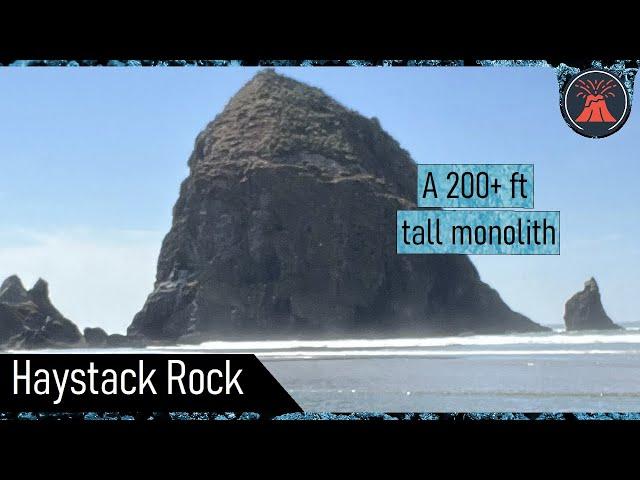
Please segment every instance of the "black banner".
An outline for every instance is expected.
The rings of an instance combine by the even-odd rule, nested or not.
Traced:
[[[0,411],[11,412],[78,412],[101,411],[136,412],[253,412],[266,415],[273,415],[302,411],[299,406],[255,356],[249,354],[5,354],[0,356]]]

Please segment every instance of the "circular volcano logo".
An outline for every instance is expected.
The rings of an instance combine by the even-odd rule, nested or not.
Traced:
[[[580,73],[567,82],[561,100],[561,110],[566,121],[573,130],[582,135],[593,138],[600,138],[608,136],[618,131],[624,124],[629,116],[630,108],[630,101],[628,92],[625,86],[617,76],[606,71],[594,69],[585,71]]]

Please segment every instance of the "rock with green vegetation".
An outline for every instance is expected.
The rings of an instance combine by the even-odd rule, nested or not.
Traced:
[[[396,255],[396,210],[416,208],[416,164],[376,120],[348,109],[318,89],[265,69],[248,82],[229,102],[222,112],[198,135],[189,162],[190,174],[181,186],[171,228],[162,245],[154,289],[128,329],[130,335],[173,341],[250,337],[256,338],[421,335],[538,331],[546,329],[507,307],[496,291],[483,282],[469,258],[459,255]]]

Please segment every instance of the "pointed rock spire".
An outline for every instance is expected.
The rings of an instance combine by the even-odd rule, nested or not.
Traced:
[[[28,301],[28,294],[20,279],[17,275],[12,275],[4,281],[0,287],[0,303],[5,303],[11,305],[19,304]]]
[[[620,329],[621,327],[614,323],[606,313],[601,302],[601,297],[599,288],[595,278],[592,277],[584,283],[584,289],[574,295],[566,302],[564,318],[567,331],[578,330],[591,330],[614,329]]]
[[[29,299],[35,304],[44,315],[54,317],[62,317],[62,315],[53,305],[49,296],[49,287],[48,282],[41,278],[40,277],[28,293]]]

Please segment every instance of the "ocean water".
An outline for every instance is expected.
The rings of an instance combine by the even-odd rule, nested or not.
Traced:
[[[547,333],[429,338],[358,340],[303,341],[209,342],[198,345],[146,348],[147,353],[195,352],[212,353],[255,353],[305,411],[467,412],[506,411],[536,412],[588,411],[640,411],[640,324],[625,325],[625,331],[567,333],[559,329]],[[132,351],[119,349],[113,352]]]

